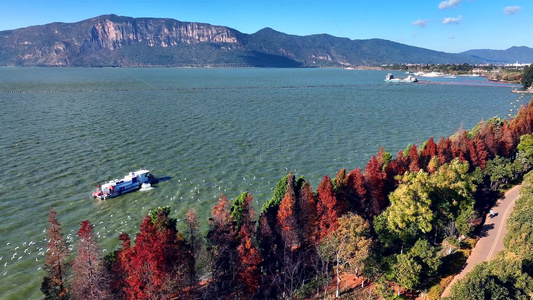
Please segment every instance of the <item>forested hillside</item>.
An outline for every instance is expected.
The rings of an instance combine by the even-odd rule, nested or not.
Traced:
[[[153,18],[135,18],[112,15],[104,15],[74,23],[56,23],[4,31],[0,31],[0,66],[59,66],[112,67],[188,66],[203,67],[327,67],[372,66],[386,64],[419,63],[427,64],[450,63],[483,63],[485,60],[466,55],[448,53],[419,48],[381,39],[353,40],[323,34],[304,36],[290,35],[266,28],[252,34],[246,34],[231,28],[202,23],[182,22],[173,19]]]

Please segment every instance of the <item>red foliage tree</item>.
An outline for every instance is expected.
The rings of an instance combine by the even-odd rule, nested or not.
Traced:
[[[383,171],[384,181],[384,187],[383,185],[384,193],[385,197],[397,188],[398,184],[398,180],[395,178],[399,175],[403,175],[406,171],[403,169],[399,168],[398,163],[395,161],[397,160],[393,160],[387,164]]]
[[[422,156],[430,158],[436,155],[437,155],[437,145],[435,144],[434,139],[435,138],[431,137],[426,144],[425,147],[422,152]]]
[[[489,124],[491,125],[483,125],[479,133],[479,135],[480,139],[483,140],[490,155],[490,157],[494,157],[499,154],[499,145],[498,140],[496,136],[494,124]]]
[[[532,132],[532,123],[531,110],[532,102],[531,102],[525,107],[521,107],[517,115],[514,119],[511,120],[511,124],[516,137],[520,137],[522,135],[527,134]]]
[[[321,242],[324,237],[328,236],[338,227],[337,218],[339,217],[339,213],[336,211],[337,203],[336,197],[330,177],[326,175],[322,181],[319,185],[317,189],[317,203],[318,225],[318,232],[319,238],[318,242]]]
[[[424,147],[421,151],[419,159],[419,162],[420,168],[426,170],[427,166],[428,166],[429,162],[433,156],[437,155],[437,146],[434,141],[433,137],[431,137],[427,142]]]
[[[468,161],[469,155],[468,142],[469,140],[466,134],[465,130],[459,129],[453,137],[452,146],[452,154],[453,158],[459,158],[460,161]]]
[[[397,175],[401,175],[405,173],[405,172],[408,168],[408,161],[406,157],[404,155],[402,150],[399,150],[395,159],[394,162],[396,162],[396,166],[393,167],[397,170],[396,171]]]
[[[376,155],[376,159],[377,159],[381,167],[383,168],[388,162],[386,155],[386,152],[385,152],[383,147],[381,147],[379,151]]]
[[[477,150],[475,146],[475,141],[468,140],[468,144],[469,162],[474,166],[480,166],[480,161],[478,155]]]
[[[358,168],[353,170],[348,174],[347,179],[347,185],[349,189],[349,194],[350,206],[352,210],[357,212],[361,215],[365,215],[365,212],[367,200],[367,191],[365,186],[365,182],[363,174],[360,168]]]
[[[111,270],[111,290],[113,295],[117,295],[121,299],[127,298],[125,292],[127,284],[128,284],[126,280],[128,269],[128,265],[130,264],[131,246],[131,241],[130,236],[126,233],[120,233],[119,239],[122,243],[120,247],[115,256],[115,260],[112,265]]]
[[[439,164],[442,165],[451,161],[453,156],[452,154],[451,147],[451,142],[449,138],[443,138],[445,137],[441,138],[437,144],[437,149],[439,160]]]
[[[179,297],[184,294],[183,289],[185,285],[184,278],[190,272],[191,264],[194,266],[194,259],[191,254],[189,249],[186,249],[184,241],[178,237],[175,225],[175,220],[168,217],[169,210],[162,209],[158,209],[156,219],[147,215],[141,225],[141,229],[139,233],[136,237],[135,245],[129,251],[129,259],[128,263],[125,267],[126,271],[124,292],[127,299],[169,299],[175,297]]]
[[[230,224],[230,219],[229,202],[226,197],[222,194],[219,198],[218,202],[213,207],[211,213],[211,217],[209,220],[209,224],[212,230],[217,231],[225,231],[229,230]]]
[[[130,263],[126,266],[128,275],[126,278],[128,285],[126,288],[126,299],[149,299],[156,296],[166,296],[158,294],[165,284],[165,278],[167,274],[164,258],[163,241],[159,239],[156,228],[150,217],[146,216],[142,224],[140,233],[137,235],[135,245],[130,254]]]
[[[295,250],[299,248],[301,244],[300,235],[300,228],[297,222],[297,216],[298,214],[296,204],[296,197],[294,189],[294,184],[293,180],[294,176],[289,172],[286,192],[284,197],[280,204],[279,209],[277,215],[277,221],[284,244],[287,248],[291,250]]]
[[[371,218],[376,215],[377,215],[389,204],[383,189],[384,188],[385,174],[381,171],[379,163],[374,155],[366,166],[364,174],[365,182],[369,197],[367,213],[368,213],[367,218]]]
[[[68,290],[66,284],[66,277],[68,265],[66,261],[69,255],[68,247],[61,233],[61,225],[56,216],[56,211],[51,207],[48,221],[50,225],[47,232],[47,237],[49,241],[47,247],[46,260],[44,269],[46,273],[42,283],[41,290],[45,296],[45,299],[68,299]]]
[[[501,145],[502,153],[504,156],[508,156],[513,152],[517,145],[519,141],[519,136],[517,139],[515,136],[508,123],[509,122],[505,122],[503,126],[501,127],[502,135],[502,139],[500,143]]]
[[[302,230],[302,234],[303,242],[309,247],[315,244],[317,238],[318,228],[317,207],[317,203],[315,195],[312,190],[311,186],[307,181],[299,191],[298,204],[300,208],[300,222]]]
[[[410,163],[409,166],[409,171],[415,173],[413,172],[417,172],[420,170],[419,161],[418,151],[416,147],[417,146],[413,144],[409,150],[408,159]]]
[[[488,155],[489,155],[486,149],[485,145],[481,139],[477,138],[476,137],[475,142],[476,154],[478,162],[479,167],[482,169],[484,169],[487,161]]]
[[[71,286],[72,294],[75,299],[85,299],[89,300],[96,299],[111,299],[111,294],[109,287],[109,277],[104,265],[93,231],[93,226],[87,219],[81,223],[81,227],[78,233],[79,240],[77,254],[72,264],[73,275],[73,280]]]
[[[254,295],[258,288],[260,272],[259,271],[259,265],[262,261],[258,250],[254,247],[250,230],[247,225],[243,225],[239,233],[240,243],[237,249],[240,262],[239,270],[237,274],[237,281],[244,283],[247,291],[249,295]]]
[[[451,144],[452,156],[454,158],[460,158],[458,159],[462,162],[467,161],[466,154],[466,153],[462,151],[462,148],[457,144],[453,143]]]

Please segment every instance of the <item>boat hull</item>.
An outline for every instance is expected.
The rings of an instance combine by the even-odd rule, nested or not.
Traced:
[[[109,198],[114,198],[121,195],[131,192],[139,190],[141,187],[141,185],[137,185],[139,186],[133,187],[112,193],[107,193],[109,194],[103,195],[103,194],[95,198],[98,198],[102,200],[105,200]]]

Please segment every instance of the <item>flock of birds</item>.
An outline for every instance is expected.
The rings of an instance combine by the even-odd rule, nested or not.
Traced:
[[[165,201],[175,208],[174,212],[176,216],[188,210],[182,203],[203,202],[210,206],[223,194],[232,199],[237,196],[236,191],[242,192],[247,191],[257,198],[270,197],[278,179],[254,175],[247,174],[241,178],[237,177],[230,177],[223,171],[224,178],[217,180],[202,179],[195,182],[186,177],[175,179],[180,189],[173,194],[164,196]],[[47,227],[40,233],[35,235],[31,240],[20,242],[12,241],[0,246],[0,275],[9,276],[16,274],[18,270],[27,269],[29,265],[42,273],[46,254],[50,250],[46,247],[50,240],[46,235]],[[122,232],[128,232],[133,235],[138,231],[138,226],[142,216],[148,213],[148,209],[153,208],[153,204],[138,205],[143,199],[134,199],[132,203],[137,203],[134,207],[140,207],[140,211],[128,211],[124,214],[116,211],[105,213],[105,209],[114,209],[112,205],[102,209],[95,221],[93,229],[99,243],[108,246],[112,244],[108,238],[118,239],[118,235]],[[71,254],[76,250],[78,223],[75,229],[71,229],[62,222],[63,228],[63,234]],[[345,164],[352,161],[348,158],[335,158],[335,164]],[[302,170],[292,169],[293,175],[302,174]],[[108,250],[101,247],[102,254],[106,254]],[[206,194],[213,194],[211,200]],[[285,167],[285,172],[289,172],[289,168]],[[207,178],[202,175],[198,178]],[[258,169],[255,174],[260,174]],[[59,217],[61,223],[61,215]]]
[[[50,251],[47,247],[49,240],[46,235],[47,229],[43,229],[41,238],[23,242],[19,244],[14,242],[7,242],[4,247],[0,246],[4,255],[0,256],[0,266],[4,270],[0,271],[3,276],[7,276],[13,266],[16,268],[16,264],[31,260],[39,264],[35,267],[37,271],[43,270],[45,254]],[[117,218],[119,214],[106,214],[105,218],[109,222],[100,221],[94,224],[94,231],[98,241],[105,241],[108,237],[113,236],[117,237],[121,232],[125,232],[138,229],[132,229],[140,223],[141,217],[134,213],[127,211],[125,216],[121,216],[122,221],[118,222]],[[75,249],[75,245],[77,242],[77,230],[71,228],[66,235],[63,227],[63,234],[71,255]],[[201,196],[201,192],[207,181],[204,179],[201,184],[196,184],[193,188],[189,190],[190,198],[200,200]],[[221,182],[210,185],[211,189],[219,192],[212,197],[216,198],[220,197],[220,193],[227,193],[227,188],[223,188],[222,185],[232,186],[232,182],[225,183]],[[181,195],[179,191],[176,196],[166,196],[167,201],[173,201],[182,200],[187,196]],[[259,178],[255,176],[244,176],[243,182],[250,181],[249,186],[253,186],[255,180]],[[146,214],[148,209],[152,209],[152,206],[141,206],[141,214]],[[187,177],[177,180],[179,184],[187,182]],[[103,248],[101,253],[105,254],[108,250]],[[139,200],[138,199],[133,201],[136,204]],[[173,212],[178,213],[177,208]],[[5,255],[7,252],[12,252],[8,255]],[[268,184],[273,183],[268,180]],[[177,219],[178,222],[182,220]]]
[[[24,242],[19,245],[15,245],[10,242],[6,242],[6,246],[14,251],[10,257],[6,256],[0,256],[0,262],[5,270],[9,265],[16,263],[22,259],[28,257],[33,258],[34,256],[36,262],[40,261],[40,260],[49,250],[46,245],[50,241],[46,236],[46,228],[42,232],[45,236],[43,239],[35,241],[33,240]],[[68,242],[72,242],[72,233],[66,234],[66,239]],[[4,270],[2,274],[4,277],[9,272]],[[40,265],[36,270],[41,270],[42,268]],[[35,255],[32,257],[32,253]]]

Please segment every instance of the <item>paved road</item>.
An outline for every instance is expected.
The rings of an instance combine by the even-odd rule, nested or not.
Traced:
[[[487,216],[485,224],[484,224],[482,236],[476,244],[465,264],[464,268],[460,273],[456,275],[452,281],[444,291],[442,297],[448,296],[454,283],[463,278],[472,270],[475,265],[481,262],[490,260],[496,256],[498,252],[504,249],[503,240],[507,232],[506,227],[508,218],[513,209],[516,200],[519,196],[521,185],[518,185],[507,191],[502,199],[499,199],[493,208],[495,215],[492,219]]]

